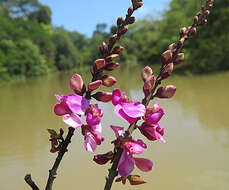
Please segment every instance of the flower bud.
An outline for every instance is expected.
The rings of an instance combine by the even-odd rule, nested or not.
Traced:
[[[74,74],[70,81],[70,87],[76,94],[81,95],[85,92],[86,88],[85,90],[85,86],[83,82],[82,78],[79,74],[75,74],[75,76]]]
[[[138,185],[148,183],[138,175],[129,175],[127,178],[129,181],[131,185]]]
[[[186,33],[187,29],[188,28],[184,27],[180,29],[180,36],[184,36]]]
[[[119,25],[123,24],[124,20],[122,16],[120,16],[119,18],[118,16],[117,22],[117,26],[121,26]]]
[[[128,19],[128,24],[133,24],[135,22],[135,18],[136,17],[132,16]]]
[[[99,48],[100,52],[101,55],[104,56],[107,54],[108,50],[108,48],[105,42],[103,42]]]
[[[192,27],[190,30],[190,36],[194,36],[197,32],[197,31],[196,27]]]
[[[149,78],[151,77],[153,73],[152,69],[148,66],[147,66],[142,70],[141,75],[142,79],[144,82]]]
[[[106,102],[104,103],[111,101],[112,99],[112,93],[108,92],[101,91],[99,92],[98,92],[92,95],[92,97],[99,101]]]
[[[198,24],[199,18],[198,16],[194,16],[194,24]]]
[[[173,63],[168,64],[164,69],[163,69],[161,77],[162,77],[162,80],[167,78],[172,74],[173,68]]]
[[[104,75],[103,80],[103,85],[107,87],[110,87],[114,85],[117,81],[113,76],[108,75]]]
[[[164,52],[161,57],[161,61],[162,65],[169,64],[167,63],[171,62],[172,58],[172,51],[170,50],[168,50]]]
[[[121,29],[119,33],[120,35],[124,35],[128,30],[128,25],[125,26]]]
[[[104,68],[104,70],[109,71],[111,71],[117,68],[117,66],[118,68],[120,64],[118,63],[111,63],[107,64]]]
[[[184,60],[184,53],[181,53],[177,54],[174,58],[174,63],[173,61],[174,65],[176,65],[182,63]]]
[[[100,87],[101,83],[102,85],[102,80],[97,80],[88,84],[88,89],[91,91],[95,90]]]
[[[96,69],[98,70],[102,69],[105,65],[105,59],[98,59],[95,61]]]
[[[107,163],[109,161],[113,159],[114,153],[111,151],[105,154],[101,154],[97,155],[94,156],[93,161],[94,161],[98,164],[103,165]]]
[[[132,6],[128,8],[128,15],[132,15],[133,11],[133,7]]]
[[[156,76],[152,75],[145,81],[143,88],[143,91],[146,97],[150,95],[155,86],[155,80],[156,82],[155,77]]]
[[[119,54],[113,54],[107,57],[106,58],[106,62],[110,62],[118,58],[119,56]]]
[[[208,16],[210,13],[210,11],[209,10],[205,10],[204,13],[204,15]]]
[[[173,43],[169,45],[168,49],[172,51],[172,53],[177,46],[175,43]]]
[[[118,34],[115,34],[109,38],[109,44],[111,44],[115,43],[116,40],[118,36],[116,35]]]
[[[184,43],[185,39],[185,38],[181,38],[178,42],[177,45],[177,49],[183,48],[182,47]]]
[[[124,49],[125,48],[121,46],[117,46],[113,48],[115,49],[111,52],[114,54],[118,54],[121,53]]]
[[[167,85],[169,86],[163,86],[159,88],[158,89],[156,93],[155,97],[162,98],[170,98],[174,96],[172,95],[174,95],[176,91],[176,87],[172,85]]]
[[[200,24],[201,25],[205,25],[207,23],[207,19],[203,19]]]

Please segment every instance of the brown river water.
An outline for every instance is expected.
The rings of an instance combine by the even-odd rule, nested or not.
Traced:
[[[166,190],[229,190],[229,184],[229,87],[229,72],[211,75],[201,76],[175,76],[166,81],[177,86],[176,95],[170,100],[157,100],[167,113],[160,122],[165,128],[165,135],[166,143],[154,142],[149,141],[136,130],[134,137],[142,138],[147,144],[149,148],[140,156],[152,159],[154,163],[154,169],[146,174],[136,169],[132,174],[139,174],[149,182],[140,186],[123,185],[117,182],[113,186],[113,190],[129,189],[142,190],[151,190],[155,189]],[[57,155],[49,153],[50,144],[47,128],[57,129],[61,127],[67,132],[67,127],[58,116],[54,115],[53,108],[56,102],[55,93],[62,94],[72,93],[68,85],[72,73],[55,73],[45,77],[32,78],[24,82],[20,82],[0,88],[0,190],[25,190],[30,188],[23,180],[25,174],[30,173],[40,188],[44,189],[49,171]],[[58,171],[58,174],[53,186],[54,190],[68,190],[85,189],[102,190],[109,165],[101,166],[91,162],[94,154],[85,152],[83,145],[83,137],[77,129],[69,147],[69,151],[65,156]],[[115,86],[128,91],[128,95],[133,99],[142,98],[140,72],[139,68],[131,69],[119,69],[113,75],[119,80]],[[114,114],[111,103],[98,105],[103,109],[104,117],[102,121],[104,141],[102,145],[97,147],[96,153],[103,153],[112,149],[110,142],[115,138],[109,127],[110,124],[128,127],[127,123]],[[90,80],[90,75],[82,72],[86,81]]]

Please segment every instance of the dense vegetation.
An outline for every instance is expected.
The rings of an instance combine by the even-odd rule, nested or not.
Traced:
[[[0,0],[0,80],[8,80],[13,78],[35,76],[58,70],[69,70],[78,67],[83,67],[92,63],[97,56],[97,50],[98,44],[107,39],[115,29],[115,27],[110,27],[110,32],[106,32],[107,24],[98,24],[91,38],[87,38],[78,32],[69,32],[62,28],[55,27],[51,25],[51,11],[49,7],[41,4],[36,0]],[[200,9],[201,0],[172,0],[170,4],[170,8],[164,12],[162,18],[157,20],[151,17],[147,17],[144,19],[135,23],[130,29],[125,38],[120,42],[126,49],[121,57],[122,61],[126,64],[154,64],[158,63],[160,53],[164,51],[168,45],[178,39],[178,31],[180,27],[187,26],[192,23],[193,14]],[[208,24],[204,27],[202,27],[196,37],[187,43],[185,50],[186,62],[181,68],[195,73],[212,72],[229,69],[229,37],[228,33],[229,29],[229,0],[216,1],[216,7],[210,16]]]

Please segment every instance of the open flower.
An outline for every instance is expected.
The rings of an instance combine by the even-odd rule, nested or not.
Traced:
[[[162,126],[158,123],[164,114],[164,110],[160,107],[160,104],[156,103],[155,103],[152,108],[147,108],[146,111],[145,116],[142,118],[146,121],[139,127],[140,132],[148,139],[152,141],[158,140],[165,143],[166,142],[163,137],[164,133],[164,127]]]
[[[137,158],[133,157],[133,154],[141,154],[143,151],[143,149],[147,148],[146,144],[141,140],[140,139],[136,141],[131,137],[125,138],[121,138],[121,136],[120,135],[123,129],[122,127],[112,126],[111,127],[115,133],[116,136],[119,141],[119,146],[123,148],[123,150],[118,166],[118,171],[121,177],[128,177],[134,169],[135,165],[142,171],[146,172],[151,171],[153,166],[153,162],[151,160],[143,158]]]
[[[71,95],[61,95],[63,96],[56,95],[57,99],[61,102],[55,105],[54,110],[55,114],[61,116],[63,116],[63,121],[69,126],[74,128],[78,128],[82,126],[82,133],[84,136],[84,144],[86,151],[90,152],[94,152],[98,144],[99,146],[104,139],[98,134],[102,131],[101,123],[101,119],[103,115],[101,109],[99,109],[97,104],[89,104],[89,100],[88,100],[82,96],[74,94],[69,94]],[[86,125],[84,125],[80,117],[84,115],[86,118]]]
[[[145,112],[145,106],[138,101],[130,101],[125,94],[125,92],[123,93],[118,89],[117,88],[113,90],[112,95],[112,102],[115,107],[114,110],[117,115],[121,117],[127,121],[131,124],[135,122],[137,119],[138,118],[144,116]]]

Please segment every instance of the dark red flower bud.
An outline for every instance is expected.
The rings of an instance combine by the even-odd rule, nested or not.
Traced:
[[[133,11],[133,7],[132,6],[128,8],[128,15],[132,15]]]
[[[98,59],[95,61],[96,69],[98,70],[102,69],[105,65],[106,62],[105,59]]]
[[[164,65],[170,63],[172,60],[172,54],[173,54],[171,50],[168,50],[164,52],[161,57],[161,61],[162,65]]]
[[[146,180],[142,179],[139,175],[129,175],[127,178],[129,181],[131,185],[138,185],[147,183]]]
[[[92,97],[99,101],[106,102],[108,102],[112,100],[112,93],[108,92],[107,92],[102,91],[98,92],[92,95]]]
[[[164,69],[163,69],[161,77],[162,77],[162,80],[167,78],[172,74],[173,68],[173,63],[168,64]]]
[[[114,85],[117,81],[113,76],[108,75],[104,75],[103,80],[103,85],[107,87],[110,87]]]
[[[110,62],[118,58],[119,56],[119,54],[113,54],[107,57],[106,58],[106,62]]]
[[[167,85],[169,86],[163,86],[159,88],[158,89],[156,93],[155,97],[162,98],[172,98],[174,95],[176,91],[176,87],[172,85]]]
[[[132,16],[128,19],[128,24],[133,24],[135,22],[135,18],[136,17]]]
[[[109,38],[109,44],[111,44],[115,43],[118,36],[116,35],[118,34],[115,34]]]
[[[173,61],[174,65],[176,65],[182,63],[184,60],[184,53],[181,53],[177,54],[174,58],[174,63]]]
[[[142,79],[144,82],[149,78],[151,77],[153,73],[152,69],[148,66],[147,66],[142,70],[141,75]]]
[[[119,33],[120,35],[124,35],[128,30],[128,25],[125,26],[121,29]]]
[[[101,83],[102,85],[102,80],[97,80],[88,84],[88,88],[90,91],[95,90],[100,87]]]
[[[111,63],[107,64],[104,68],[104,70],[109,71],[111,71],[117,68],[117,66],[118,68],[120,64],[118,63]]]
[[[74,90],[75,93],[79,95],[83,95],[83,93],[84,93],[86,89],[81,76],[79,74],[75,74],[71,79],[70,82],[70,87],[73,91]]]
[[[108,53],[108,48],[105,42],[102,42],[101,46],[99,47],[100,53],[103,57],[104,56]]]
[[[105,154],[101,154],[97,155],[94,156],[93,161],[94,161],[98,164],[103,165],[107,163],[109,161],[113,159],[114,153],[111,151]]]
[[[198,24],[199,18],[198,16],[194,16],[194,24]]]
[[[122,16],[121,16],[120,17],[119,16],[117,20],[117,24],[119,27],[122,23],[123,25],[124,20]]]
[[[114,54],[118,54],[121,53],[124,49],[125,48],[121,46],[118,46],[114,47],[114,49],[112,53]]]

